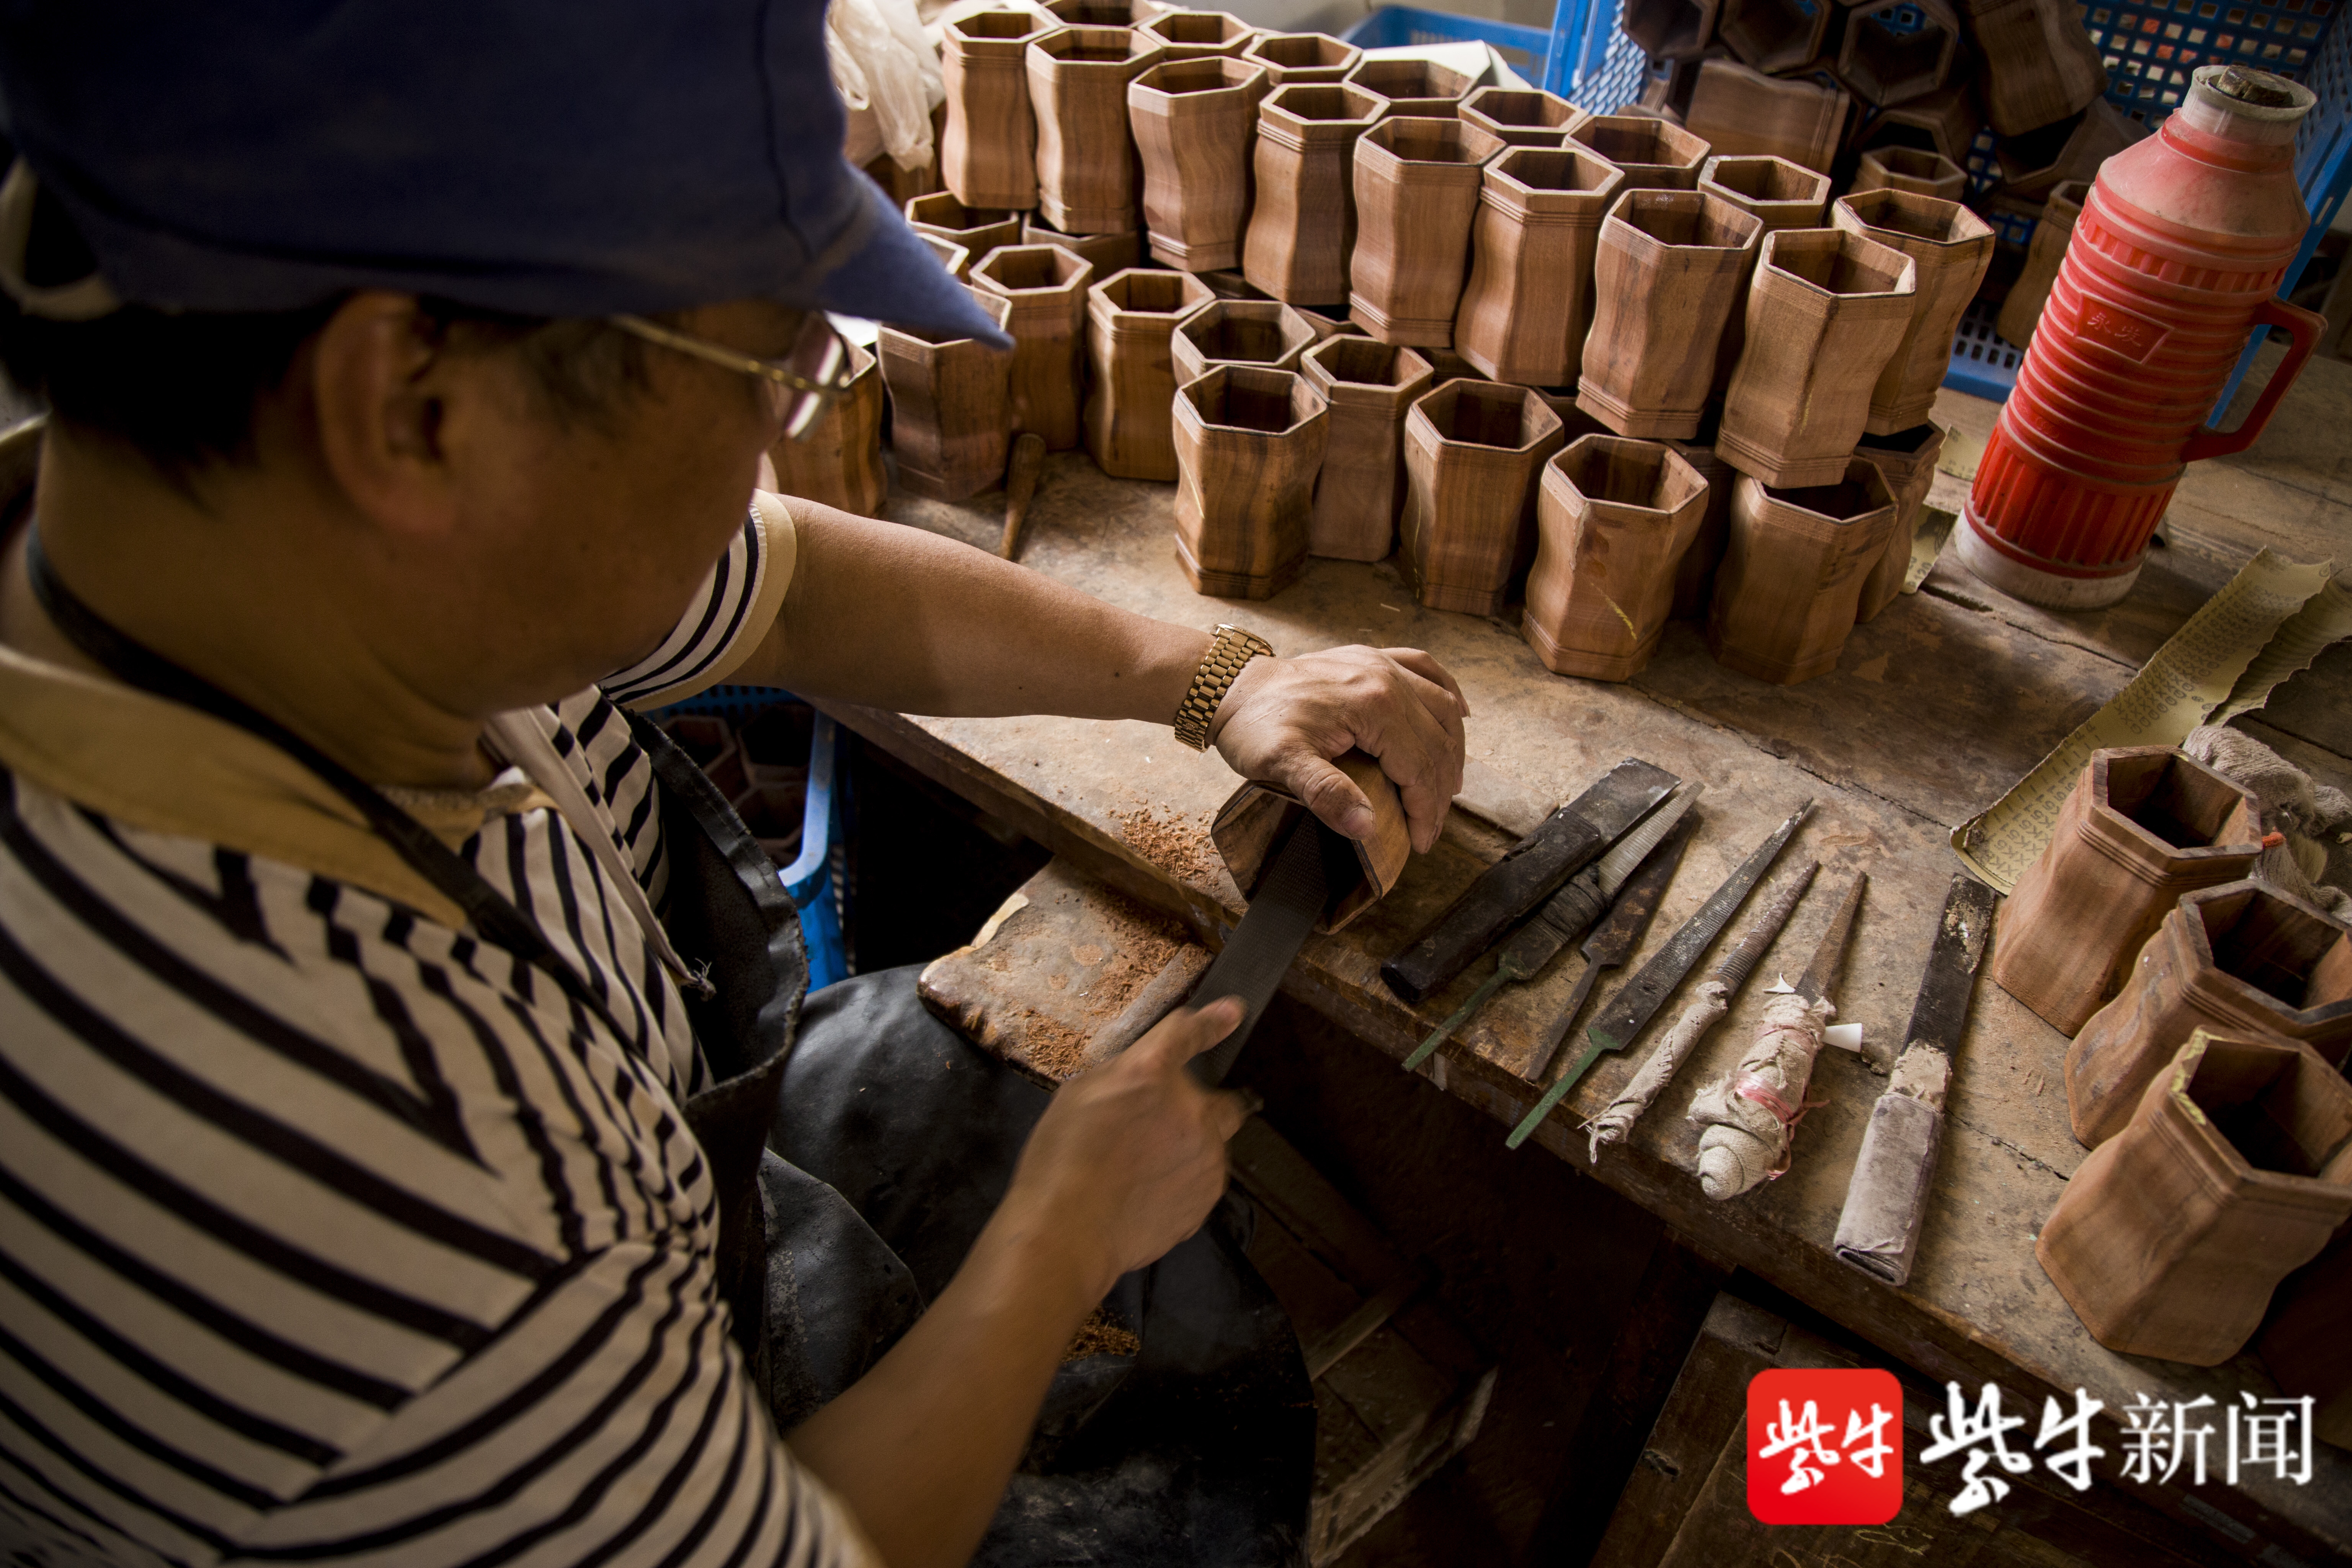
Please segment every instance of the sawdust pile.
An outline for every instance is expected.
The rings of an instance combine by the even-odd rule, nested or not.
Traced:
[[[1067,1079],[1086,1069],[1086,1035],[1031,1008],[1024,1008],[1023,1054],[1033,1067],[1057,1079]]]
[[[1135,1333],[1109,1321],[1104,1310],[1098,1307],[1082,1323],[1061,1359],[1066,1363],[1097,1354],[1134,1355],[1139,1349],[1139,1339]]]
[[[1214,814],[1204,812],[1200,819],[1189,824],[1180,817],[1163,822],[1147,806],[1112,815],[1120,825],[1124,837],[1146,858],[1187,883],[1204,886],[1212,880],[1219,862],[1206,826]]]

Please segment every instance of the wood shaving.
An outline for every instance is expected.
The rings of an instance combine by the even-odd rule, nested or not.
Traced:
[[[1082,1322],[1061,1359],[1066,1363],[1097,1354],[1135,1355],[1139,1350],[1139,1339],[1136,1334],[1110,1321],[1103,1308],[1098,1307]]]
[[[1022,1050],[1031,1066],[1057,1079],[1066,1079],[1085,1070],[1087,1065],[1086,1054],[1087,1037],[1076,1029],[1026,1007],[1023,1011],[1024,1026]]]
[[[1112,815],[1120,825],[1124,837],[1144,858],[1188,884],[1203,885],[1212,880],[1218,860],[1204,821],[1189,825],[1181,818],[1161,822],[1148,806]]]

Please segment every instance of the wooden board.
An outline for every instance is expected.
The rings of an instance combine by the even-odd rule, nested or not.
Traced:
[[[1192,595],[1172,558],[1169,488],[1107,479],[1082,458],[1055,458],[1032,514],[1025,564],[1131,609],[1203,628],[1234,619],[1290,653],[1353,642],[1423,647],[1454,672],[1470,701],[1469,757],[1508,792],[1544,805],[1570,796],[1620,757],[1637,755],[1708,786],[1692,846],[1636,965],[1800,799],[1819,804],[1782,865],[1816,856],[1833,875],[1865,869],[1872,879],[1837,1001],[1876,1045],[1899,1040],[1951,870],[1948,827],[1987,805],[2127,680],[2138,663],[2259,545],[2315,561],[2352,537],[2352,468],[2339,434],[2352,420],[2352,365],[2315,363],[2255,453],[2192,468],[2139,589],[2114,610],[2063,618],[2001,598],[1944,562],[1926,586],[1854,633],[1832,676],[1773,689],[1716,668],[1689,624],[1672,624],[1651,668],[1630,687],[1550,676],[1508,622],[1421,609],[1391,564],[1317,560],[1277,598],[1246,605]],[[2112,1355],[2091,1341],[2032,1258],[2032,1238],[2084,1152],[2067,1131],[2059,1035],[1993,986],[1981,985],[1958,1065],[1940,1175],[1912,1285],[1893,1291],[1834,1262],[1829,1247],[1862,1128],[1884,1081],[1854,1058],[1829,1053],[1787,1178],[1726,1205],[1707,1203],[1690,1176],[1696,1131],[1681,1119],[1694,1090],[1734,1060],[1759,1012],[1751,991],[1596,1175],[1666,1219],[1711,1255],[1747,1267],[1934,1378],[2000,1381],[2022,1399],[2084,1386],[2115,1411],[2141,1388],[2182,1399],[2275,1391],[2251,1355],[2209,1372]],[[843,722],[1213,945],[1242,907],[1207,841],[1207,821],[1235,782],[1218,758],[1182,751],[1161,726],[1049,719],[932,720],[834,707]],[[1290,992],[1399,1059],[1484,974],[1483,963],[1413,1011],[1378,981],[1378,964],[1500,852],[1509,836],[1457,811],[1435,851],[1412,859],[1388,901],[1336,936],[1311,938],[1286,984]],[[2326,1449],[2308,1487],[2257,1482],[2198,1494],[2214,1526],[2172,1489],[2158,1502],[2183,1521],[2310,1558],[2352,1550],[2352,1456]],[[1535,1098],[1513,1071],[1576,977],[1572,953],[1499,1002],[1423,1070],[1507,1128]],[[2334,658],[2287,686],[2269,717],[2303,763],[2345,783],[2352,763],[2326,747],[2352,700]],[[1535,1140],[1553,1155],[1586,1163],[1574,1125],[1616,1093],[1644,1055],[1648,1040],[1595,1069]],[[991,512],[898,498],[891,516],[987,548],[997,526]],[[1800,968],[1828,913],[1820,900],[1801,907],[1761,973]],[[1992,407],[1945,393],[1937,417],[1981,437]],[[1940,475],[1930,504],[1957,505],[1958,483]]]

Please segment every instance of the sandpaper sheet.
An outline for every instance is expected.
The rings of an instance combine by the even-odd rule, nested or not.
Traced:
[[[2115,698],[2077,729],[1992,807],[1951,832],[1952,847],[1972,872],[2006,894],[2045,847],[2067,795],[2094,751],[2116,747],[2179,744],[2195,727],[2263,707],[2277,686],[2310,663],[2328,644],[2352,635],[2352,592],[2333,579],[2334,562],[2303,566],[2263,549],[2168,639]]]

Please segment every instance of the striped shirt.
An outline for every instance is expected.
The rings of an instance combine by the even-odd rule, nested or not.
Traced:
[[[678,994],[575,828],[520,775],[505,775],[449,839],[600,993],[621,1037],[521,962],[378,889],[198,834],[156,830],[33,777],[89,737],[30,734],[39,682],[69,675],[4,649],[0,658],[0,1542],[16,1561],[52,1563],[635,1564],[663,1568],[876,1562],[849,1513],[784,1448],[742,1364],[715,1288],[713,1192],[678,1109],[698,1063]],[[675,695],[723,676],[767,630],[792,565],[790,517],[765,497],[669,639],[639,665],[533,716],[656,904],[667,870],[655,778],[614,703]],[[157,763],[201,791],[204,760],[184,750]]]

